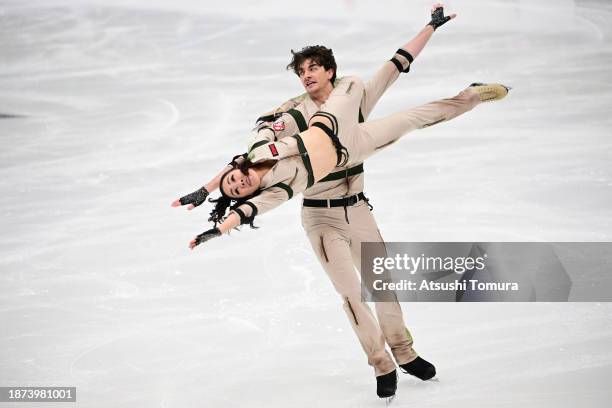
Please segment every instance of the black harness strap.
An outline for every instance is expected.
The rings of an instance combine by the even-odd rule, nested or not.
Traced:
[[[348,150],[342,144],[338,136],[338,122],[336,117],[331,113],[322,111],[318,111],[311,117],[310,126],[319,128],[325,132],[331,140],[335,148],[337,155],[337,166],[344,166],[347,162],[349,158]],[[324,123],[315,120],[316,117],[323,117],[330,121],[332,128],[330,128]]]
[[[359,174],[363,173],[364,169],[363,167],[363,163],[359,164],[359,165],[343,170],[328,174],[325,178],[322,179],[318,182],[323,182],[339,180],[341,179],[350,177]]]
[[[281,188],[287,192],[288,196],[288,200],[290,200],[293,196],[293,192],[292,188],[288,185],[281,182],[280,182],[268,188],[278,187]]]
[[[327,134],[335,148],[337,155],[337,161],[336,166],[341,166],[345,165],[348,160],[348,152],[346,148],[342,145],[337,135],[329,127],[324,124],[320,122],[316,122],[311,124],[312,127],[317,127],[324,131]]]
[[[257,148],[261,146],[269,143],[269,141],[267,140],[260,140],[252,145],[249,151],[250,152]]]
[[[312,125],[314,121],[315,122],[314,118],[318,116],[323,117],[329,120],[332,126],[332,131],[334,135],[337,135],[338,129],[338,122],[336,117],[332,114],[328,112],[322,111],[318,111],[310,118],[310,122]]]
[[[287,113],[292,116],[296,123],[300,132],[306,131],[308,128],[307,122],[301,112],[295,109],[290,109],[285,113]]]
[[[312,186],[314,183],[314,176],[312,166],[308,154],[301,137],[299,134],[292,136],[296,139],[298,146],[298,150],[302,159],[308,175],[307,184],[307,188]]]

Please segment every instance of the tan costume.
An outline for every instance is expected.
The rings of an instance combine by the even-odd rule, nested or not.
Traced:
[[[393,142],[409,131],[451,119],[473,108],[480,100],[477,94],[465,91],[453,98],[434,102],[380,119],[358,124],[359,119],[367,118],[380,97],[399,75],[399,63],[403,69],[408,68],[408,61],[397,53],[394,62],[387,62],[365,86],[357,77],[340,78],[325,104],[318,108],[309,97],[285,104],[284,109],[290,108],[274,124],[268,123],[258,128],[258,136],[252,144],[252,150],[265,149],[272,145],[283,154],[295,146],[282,143],[288,140],[296,140],[292,136],[306,129],[307,123],[319,111],[331,113],[336,121],[336,134],[348,153],[347,163],[315,184],[305,155],[286,157],[279,161],[262,179],[262,193],[239,208],[248,216],[268,211],[300,192],[304,192],[304,205],[302,209],[302,224],[318,258],[344,302],[344,309],[377,377],[395,370],[395,364],[384,346],[388,344],[397,364],[405,364],[418,357],[412,346],[413,340],[404,323],[400,305],[396,302],[375,303],[377,320],[367,304],[361,301],[361,286],[358,271],[361,265],[361,242],[384,242],[363,194],[363,160]]]

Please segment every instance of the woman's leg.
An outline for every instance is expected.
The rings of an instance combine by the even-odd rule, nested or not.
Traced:
[[[357,139],[353,139],[354,145],[347,146],[351,155],[349,165],[362,161],[373,154],[390,145],[406,134],[414,130],[431,126],[441,122],[447,121],[469,111],[483,101],[502,99],[507,93],[507,89],[501,85],[486,85],[482,86],[470,86],[452,98],[439,100],[388,116],[384,118],[364,123],[358,125]],[[498,93],[494,99],[491,95],[490,91],[491,87]]]
[[[362,161],[373,154],[392,144],[409,132],[450,120],[472,109],[480,103],[479,95],[468,88],[452,98],[444,99],[432,102],[400,112],[391,115],[384,118],[375,120],[360,124],[360,144],[352,149],[351,161],[356,160]]]

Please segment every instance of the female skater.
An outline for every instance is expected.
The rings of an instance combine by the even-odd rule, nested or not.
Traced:
[[[473,84],[452,98],[439,100],[376,120],[363,123],[356,122],[364,84],[358,77],[346,77],[340,79],[326,102],[321,106],[321,110],[312,116],[307,130],[279,141],[254,146],[247,156],[236,156],[230,164],[231,168],[219,176],[219,188],[222,196],[215,203],[210,220],[215,224],[213,228],[195,237],[189,244],[191,249],[200,244],[225,233],[243,224],[253,225],[255,216],[271,210],[304,190],[333,171],[336,166],[351,166],[362,161],[396,141],[406,133],[452,119],[472,109],[481,102],[500,100],[506,96],[509,88],[499,84]],[[228,208],[231,212],[226,216]]]

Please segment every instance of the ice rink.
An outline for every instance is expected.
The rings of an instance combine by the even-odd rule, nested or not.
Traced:
[[[234,155],[243,152],[256,117],[303,90],[294,74],[285,70],[292,49],[316,43],[333,48],[341,75],[369,76],[429,20],[430,1],[259,1],[203,2],[182,0],[0,1],[0,386],[77,386],[78,407],[266,407],[380,407],[373,374],[342,309],[340,300],[314,255],[300,224],[300,198],[258,218],[259,230],[243,229],[189,251],[187,243],[208,228],[208,207],[189,212],[169,207],[172,200],[201,186]],[[612,241],[612,2],[604,1],[446,1],[447,10],[460,16],[437,31],[408,74],[403,74],[380,102],[371,118],[455,94],[473,81],[501,82],[515,87],[506,100],[481,106],[456,120],[414,132],[366,163],[366,189],[383,236],[389,241]],[[402,374],[394,407],[609,407],[612,400],[612,305],[608,303],[405,303],[403,309],[418,352],[437,366],[438,381],[423,382]],[[70,406],[45,403],[35,407]]]

